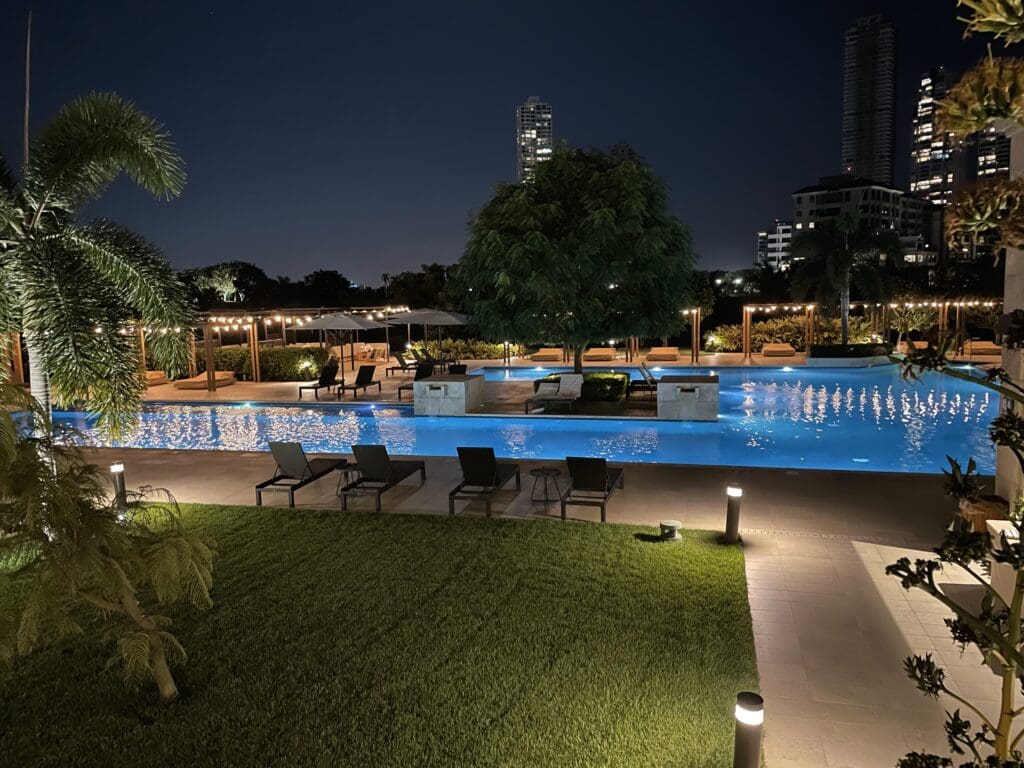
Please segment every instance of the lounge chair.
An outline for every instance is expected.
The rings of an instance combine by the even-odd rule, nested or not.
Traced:
[[[563,350],[559,348],[541,348],[530,356],[530,360],[538,362],[562,362],[564,358]]]
[[[515,463],[497,462],[492,447],[458,447],[457,451],[463,475],[462,482],[449,493],[449,515],[455,514],[455,500],[471,500],[477,498],[484,498],[486,515],[490,517],[492,497],[510,480],[515,477],[517,491],[521,489],[521,478],[519,465]]]
[[[967,342],[967,354],[970,356],[998,356],[1002,354],[1002,347],[992,342],[973,339]]]
[[[204,372],[194,377],[173,382],[173,386],[178,389],[187,390],[204,390],[208,388],[207,374]],[[221,371],[215,371],[214,374],[215,383],[218,388],[233,385],[236,381],[233,372]]]
[[[606,522],[606,505],[615,488],[624,488],[624,471],[620,468],[609,468],[604,458],[566,457],[570,479],[569,484],[561,498],[561,519],[566,521],[566,508],[568,504],[600,507],[600,522]]]
[[[651,362],[673,362],[678,360],[679,356],[679,351],[678,347],[652,347],[646,356],[646,361]]]
[[[391,372],[411,373],[415,372],[416,368],[415,359],[411,362],[405,358],[404,354],[398,354],[396,357],[398,365],[386,368],[386,376],[390,376]]]
[[[378,391],[382,392],[382,386],[380,381],[375,379],[376,366],[372,365],[361,365],[358,370],[355,381],[350,384],[340,382],[337,386],[338,399],[342,398],[345,391],[351,390],[353,393],[353,399],[356,399],[358,391],[365,390],[374,385],[378,386]]]
[[[419,362],[416,367],[416,371],[414,375],[413,381],[408,381],[399,385],[397,390],[399,402],[402,400],[402,391],[414,391],[414,382],[427,378],[433,375],[434,365],[428,362]]]
[[[638,371],[640,374],[640,379],[630,379],[628,394],[638,391],[640,392],[657,393],[658,380],[643,362],[638,365]]]
[[[352,450],[361,476],[355,481],[338,488],[338,494],[341,499],[342,510],[347,510],[347,497],[352,496],[360,496],[370,493],[375,494],[375,511],[381,511],[381,495],[406,478],[419,472],[421,487],[425,481],[425,462],[415,460],[391,460],[384,445],[353,445]]]
[[[765,343],[762,348],[761,355],[765,357],[791,357],[796,355],[796,351],[789,343]]]
[[[144,383],[146,387],[150,387],[162,385],[169,383],[169,380],[166,375],[166,371],[156,371],[146,370],[144,373]]]
[[[602,348],[599,347],[586,350],[581,358],[586,361],[614,361],[617,356],[616,348],[608,347]]]
[[[332,358],[323,367],[317,381],[305,384],[299,385],[299,399],[302,399],[302,394],[304,390],[313,390],[315,399],[319,399],[318,396],[319,389],[327,389],[329,393],[338,383],[336,379],[338,371],[338,362]]]
[[[308,459],[300,443],[292,442],[269,442],[270,450],[277,464],[275,475],[271,479],[255,485],[256,502],[257,506],[262,506],[262,494],[267,491],[283,491],[288,493],[289,507],[294,507],[294,495],[296,491],[336,470],[346,475],[355,469],[346,459]]]
[[[573,403],[581,397],[583,381],[583,374],[561,374],[556,387],[552,387],[556,382],[541,382],[534,396],[526,401],[524,405],[524,413],[529,413],[540,405],[547,409],[551,403],[568,403],[571,409]]]

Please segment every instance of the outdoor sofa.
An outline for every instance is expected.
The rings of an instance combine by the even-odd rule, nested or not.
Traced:
[[[678,347],[652,347],[646,356],[646,361],[651,362],[673,362],[679,360],[679,351]]]
[[[581,358],[586,361],[614,361],[617,356],[615,348],[611,347],[595,347],[586,350]]]
[[[796,351],[789,343],[767,343],[762,346],[761,354],[765,357],[791,357],[796,355]]]
[[[530,360],[537,362],[561,362],[564,358],[563,350],[560,348],[541,348],[530,356]]]

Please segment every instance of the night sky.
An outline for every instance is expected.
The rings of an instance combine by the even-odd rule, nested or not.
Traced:
[[[115,90],[168,125],[188,165],[189,181],[181,199],[161,204],[121,182],[91,212],[115,218],[157,242],[177,268],[235,259],[256,262],[272,275],[300,276],[316,268],[338,269],[359,283],[379,284],[381,273],[413,269],[428,261],[455,262],[463,251],[468,214],[487,200],[496,181],[515,179],[514,108],[531,94],[553,102],[555,136],[577,147],[630,142],[670,184],[673,210],[691,227],[704,268],[750,266],[756,228],[791,213],[790,191],[839,170],[843,30],[855,17],[884,9],[898,25],[899,67],[897,183],[906,184],[910,118],[918,75],[933,65],[962,69],[982,56],[982,38],[963,43],[952,0],[763,3],[615,2],[468,2],[292,3],[252,1],[227,3],[54,2],[34,3],[33,125],[37,127],[62,103],[89,90]],[[0,151],[19,158],[24,18],[30,3],[6,0],[0,9]]]

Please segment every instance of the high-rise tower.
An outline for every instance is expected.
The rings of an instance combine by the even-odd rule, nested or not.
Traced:
[[[844,61],[842,142],[842,172],[888,185],[893,183],[893,160],[896,84],[896,36],[893,24],[879,14],[859,19],[845,32]]]
[[[517,156],[518,177],[519,181],[529,181],[537,164],[550,159],[553,148],[552,119],[552,109],[550,104],[542,101],[537,97],[530,96],[527,101],[518,107],[516,113]]]

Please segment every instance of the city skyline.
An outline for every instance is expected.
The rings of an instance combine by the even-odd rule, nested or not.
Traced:
[[[35,7],[33,128],[40,126],[60,103],[90,90],[115,90],[140,104],[168,126],[189,166],[190,181],[181,200],[155,207],[120,183],[96,213],[126,221],[162,247],[174,264],[182,268],[231,259],[252,261],[270,273],[297,276],[318,268],[337,268],[357,282],[378,283],[380,272],[413,269],[425,262],[453,263],[461,255],[467,219],[500,180],[515,181],[509,113],[531,94],[541,94],[559,113],[558,139],[580,147],[630,143],[672,187],[672,210],[693,230],[702,268],[737,268],[750,264],[750,233],[787,212],[790,192],[835,169],[842,118],[843,33],[857,17],[880,10],[871,3],[852,3],[840,9],[798,2],[787,20],[758,8],[734,30],[720,20],[701,18],[704,34],[697,35],[685,12],[650,5],[626,21],[604,13],[607,7],[556,9],[545,33],[524,38],[527,14],[513,26],[493,12],[453,4],[433,17],[413,7],[385,19],[377,11],[321,7],[298,19],[265,4],[203,11]],[[960,43],[961,26],[926,2],[907,2],[886,10],[901,33],[895,147],[897,187],[906,185],[910,112],[919,72],[942,64],[961,71],[979,58],[984,46]],[[5,60],[0,72],[0,99],[11,106],[0,126],[0,150],[20,156],[21,57],[26,3],[15,2],[0,11]],[[792,45],[776,47],[764,65],[751,72],[743,52],[784,29]],[[510,50],[522,50],[515,69],[504,66]]]

